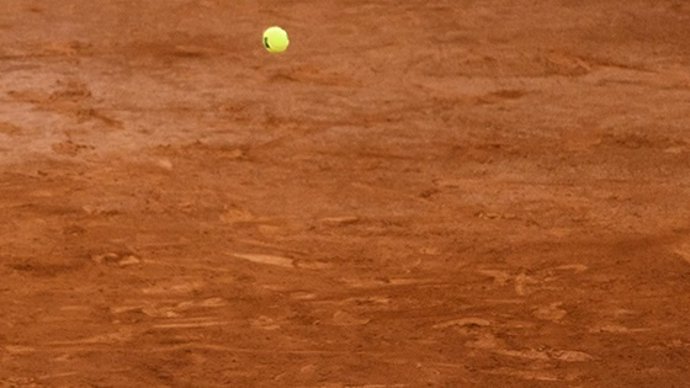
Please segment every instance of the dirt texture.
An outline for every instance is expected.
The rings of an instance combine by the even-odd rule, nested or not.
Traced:
[[[556,387],[688,387],[690,379],[690,3],[682,0],[431,1],[105,0],[0,0],[0,387]],[[292,40],[288,52],[269,55],[261,45],[261,30],[275,23],[287,29]]]

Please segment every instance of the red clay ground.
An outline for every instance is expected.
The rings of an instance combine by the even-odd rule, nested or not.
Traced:
[[[685,1],[361,1],[2,0],[0,31],[0,387],[86,386],[447,387],[477,386],[592,387],[688,387],[690,370],[690,5]],[[261,30],[276,23],[290,31],[293,46],[284,56],[268,55],[261,46]]]

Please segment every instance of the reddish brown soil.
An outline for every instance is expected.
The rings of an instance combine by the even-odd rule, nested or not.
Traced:
[[[415,387],[419,386],[688,387],[690,371],[690,3],[681,0],[437,1],[3,0],[0,16],[0,387],[117,386]],[[261,46],[261,30],[278,23],[291,33],[292,46],[285,55],[268,55]]]

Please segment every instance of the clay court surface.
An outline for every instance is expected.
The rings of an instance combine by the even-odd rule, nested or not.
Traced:
[[[361,1],[1,0],[0,19],[0,387],[420,387],[688,387],[690,371],[690,3],[684,1]],[[269,55],[261,46],[261,31],[274,23],[288,29],[292,44],[285,55]]]

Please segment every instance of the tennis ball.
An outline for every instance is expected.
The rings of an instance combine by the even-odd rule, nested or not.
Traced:
[[[289,45],[289,41],[287,32],[283,29],[277,26],[273,26],[265,30],[263,34],[263,43],[266,50],[272,53],[280,53],[285,51]]]

